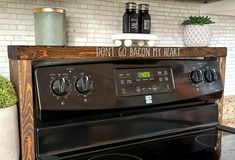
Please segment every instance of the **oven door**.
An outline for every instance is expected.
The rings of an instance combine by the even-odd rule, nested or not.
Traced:
[[[91,157],[102,154],[118,153],[135,155],[139,157],[143,160],[152,160],[158,157],[163,157],[162,159],[171,160],[171,157],[164,157],[167,155],[173,155],[174,158],[178,156],[186,156],[186,160],[195,158],[195,155],[209,156],[205,153],[212,153],[208,155],[213,156],[220,157],[220,153],[232,153],[232,151],[227,152],[227,148],[230,150],[235,142],[235,129],[226,126],[218,125],[218,107],[215,103],[209,104],[194,104],[194,102],[190,108],[189,106],[176,109],[157,110],[157,111],[152,110],[145,113],[141,110],[138,110],[141,114],[129,112],[122,112],[122,116],[114,118],[99,119],[94,121],[82,122],[57,126],[38,128],[37,131],[38,152],[37,157],[42,160],[90,160]],[[228,142],[223,142],[228,136],[230,137]],[[150,157],[147,155],[155,155],[156,157]],[[204,160],[210,160],[208,157]],[[212,160],[216,160],[216,158],[211,158]],[[198,159],[202,159],[200,156]]]

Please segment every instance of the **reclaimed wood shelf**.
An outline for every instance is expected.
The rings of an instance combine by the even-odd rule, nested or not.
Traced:
[[[18,95],[19,100],[18,105],[19,117],[20,131],[21,153],[21,160],[36,160],[35,153],[36,150],[35,145],[35,129],[34,104],[35,106],[33,87],[33,80],[32,69],[34,62],[39,61],[98,61],[113,60],[146,59],[177,59],[210,58],[217,58],[220,65],[220,70],[223,83],[224,83],[225,72],[225,68],[227,49],[225,48],[206,48],[208,47],[201,48],[173,47],[103,47],[75,47],[71,46],[59,47],[28,46],[8,46],[8,54],[10,66],[10,76],[13,83],[15,84]],[[221,124],[222,116],[222,108],[223,97],[218,101],[219,109],[219,121]]]
[[[197,57],[226,57],[227,52],[227,48],[223,47],[224,48],[215,47],[211,48],[205,47],[196,47],[198,48],[190,47],[81,47],[83,46],[75,47],[71,46],[71,47],[67,46],[63,47],[54,47],[32,46],[8,46],[8,56],[10,60],[27,60],[31,61],[38,60],[70,60],[93,59],[99,60],[106,59],[122,59],[133,58],[137,59],[142,58],[146,59],[150,58],[157,59],[182,58]]]

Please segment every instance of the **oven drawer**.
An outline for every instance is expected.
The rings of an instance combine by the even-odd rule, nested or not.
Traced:
[[[142,114],[127,116],[123,116],[119,117],[93,121],[82,122],[56,126],[37,128],[37,146],[39,154],[46,154],[51,153],[55,154],[65,152],[69,152],[74,150],[78,150],[97,147],[111,144],[118,143],[159,136],[166,136],[164,135],[175,133],[216,126],[218,121],[217,117],[218,113],[217,106],[216,104],[209,104],[205,105],[201,105],[192,107],[187,107],[175,110],[168,110],[158,111]]]

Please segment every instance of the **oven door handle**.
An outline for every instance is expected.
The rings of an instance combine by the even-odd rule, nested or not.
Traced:
[[[223,131],[235,134],[235,128],[227,126],[221,125],[217,125],[217,129]]]

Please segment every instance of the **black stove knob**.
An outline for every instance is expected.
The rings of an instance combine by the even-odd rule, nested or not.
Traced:
[[[77,91],[81,94],[85,95],[89,93],[90,93],[93,88],[93,83],[89,77],[85,75],[82,75],[76,82],[75,86],[76,86]]]
[[[204,73],[204,77],[205,81],[209,83],[213,82],[217,80],[217,74],[215,70],[213,69],[209,69],[211,70],[206,70]]]
[[[67,79],[66,81],[66,79],[62,77],[57,77],[59,78],[54,79],[52,83],[52,86],[51,87],[54,94],[58,96],[64,96],[68,94],[69,90],[69,83]]]
[[[190,74],[190,79],[192,83],[197,84],[201,82],[202,82],[203,78],[203,75],[201,70],[194,70],[196,71],[192,71]]]

